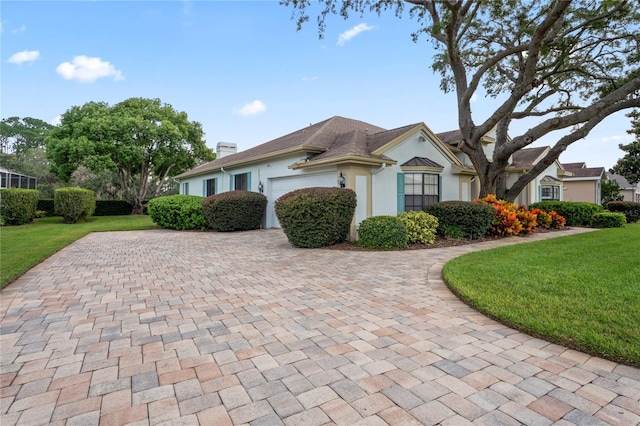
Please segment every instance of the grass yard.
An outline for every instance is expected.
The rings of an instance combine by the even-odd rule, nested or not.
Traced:
[[[543,339],[615,361],[640,367],[640,222],[623,228],[609,229],[571,236],[471,253],[450,261],[444,268],[444,277],[449,286],[461,299],[485,314],[507,325]]]
[[[37,219],[32,224],[17,226],[4,226],[0,228],[0,289],[17,278],[25,272],[59,250],[91,232],[153,229],[158,227],[152,221],[150,216],[137,215],[139,216],[105,216],[91,217],[88,221],[75,224],[63,224],[60,217],[52,217]]]

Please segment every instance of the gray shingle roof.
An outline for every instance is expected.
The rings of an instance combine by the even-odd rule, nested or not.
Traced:
[[[427,158],[421,157],[414,157],[403,164],[401,165],[404,166],[422,166],[438,168],[443,168],[443,166]]]
[[[537,147],[535,148],[529,148],[523,149],[514,153],[512,157],[512,166],[520,168],[524,168],[531,167],[535,165],[535,161],[541,156],[548,147]]]

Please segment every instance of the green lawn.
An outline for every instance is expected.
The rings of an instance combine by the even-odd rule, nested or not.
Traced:
[[[91,217],[88,221],[75,224],[63,224],[61,217],[52,217],[37,219],[31,224],[19,226],[4,226],[0,228],[0,289],[17,278],[25,272],[62,248],[91,232],[152,229],[157,227],[148,216],[139,215],[137,216],[107,216]]]
[[[608,359],[640,367],[640,222],[622,228],[601,230],[583,234],[471,253],[450,261],[444,268],[444,278],[452,290],[467,303],[498,321],[535,336]]]

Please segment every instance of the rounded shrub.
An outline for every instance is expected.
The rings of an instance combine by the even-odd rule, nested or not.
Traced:
[[[93,215],[96,205],[95,192],[88,189],[74,188],[68,187],[64,188],[56,189],[54,195],[54,204],[55,214],[63,217],[63,222],[71,224],[87,218]]]
[[[358,239],[357,243],[360,247],[380,249],[399,249],[407,246],[407,228],[400,218],[392,216],[375,216],[366,219],[361,222],[358,231]]]
[[[239,190],[212,195],[206,198],[202,202],[202,207],[209,227],[216,231],[223,232],[242,231],[258,229],[261,227],[264,214],[267,203],[267,199],[264,195],[254,192]]]
[[[407,243],[412,244],[434,244],[436,237],[436,232],[438,225],[438,218],[423,211],[409,211],[407,212],[402,212],[397,216],[405,225],[407,232]]]
[[[541,201],[532,204],[528,207],[533,208],[538,208],[549,212],[554,211],[565,218],[567,226],[590,226],[594,214],[603,212],[604,208],[597,204],[585,202],[555,201]]]
[[[492,224],[492,222],[496,217],[496,213],[495,209],[488,205],[478,203],[462,201],[444,201],[427,206],[425,211],[438,219],[438,223],[437,234],[442,237],[446,237],[446,230],[457,229],[462,233],[463,238],[468,239],[480,239],[484,237]]]
[[[0,223],[4,225],[19,225],[31,223],[35,217],[37,209],[39,191],[31,189],[7,188],[0,190]]]
[[[616,212],[623,213],[626,217],[627,223],[634,223],[640,220],[640,203],[636,202],[622,201],[613,201],[606,204],[606,209],[611,212]]]
[[[346,240],[349,234],[351,223],[356,209],[356,196],[354,190],[328,187],[314,187],[296,190],[283,195],[275,203],[275,211],[279,222],[290,243],[295,247],[306,248],[314,248],[328,246]]]
[[[592,217],[591,226],[597,228],[612,228],[623,227],[627,223],[625,215],[622,213],[605,212],[597,213]]]
[[[207,222],[203,214],[202,201],[202,197],[191,195],[172,195],[151,199],[147,204],[147,212],[155,223],[162,228],[181,230],[207,230]]]

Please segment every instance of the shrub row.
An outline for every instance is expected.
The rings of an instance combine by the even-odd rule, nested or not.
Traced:
[[[96,206],[95,192],[89,189],[73,188],[61,188],[55,190],[54,197],[55,214],[63,217],[63,222],[71,224],[85,219],[94,214]]]
[[[252,230],[261,228],[262,221],[267,203],[267,199],[264,195],[253,192],[237,190],[218,194],[210,196],[202,200],[202,208],[208,225],[212,230],[223,232]]]
[[[346,240],[348,236],[352,219],[356,209],[356,195],[354,191],[349,189],[322,187],[315,187],[296,190],[285,194],[275,201],[275,212],[282,229],[293,246],[304,248],[313,248],[331,245]]]
[[[617,212],[625,214],[627,224],[628,223],[634,223],[640,220],[640,203],[636,202],[617,201],[613,201],[606,204],[606,209],[611,212]]]
[[[93,216],[106,216],[127,215],[131,214],[133,207],[129,202],[122,200],[96,200],[96,207]],[[54,199],[39,199],[37,205],[37,211],[44,211],[46,216],[55,216],[55,210]]]
[[[612,228],[623,227],[627,222],[625,215],[626,214],[614,212],[600,212],[602,213],[597,213],[592,217],[591,226],[597,228]]]
[[[37,203],[39,194],[37,190],[10,188],[0,189],[0,224],[5,225],[20,225],[32,222],[36,215]]]
[[[380,249],[397,249],[407,247],[407,228],[401,219],[395,216],[373,216],[362,221],[359,226],[358,231],[358,238],[357,243],[360,247]]]
[[[596,204],[585,202],[555,201],[542,201],[531,204],[529,208],[538,208],[547,211],[547,212],[554,211],[565,218],[567,226],[591,226],[592,217],[597,213],[600,213],[604,211],[603,207]]]

